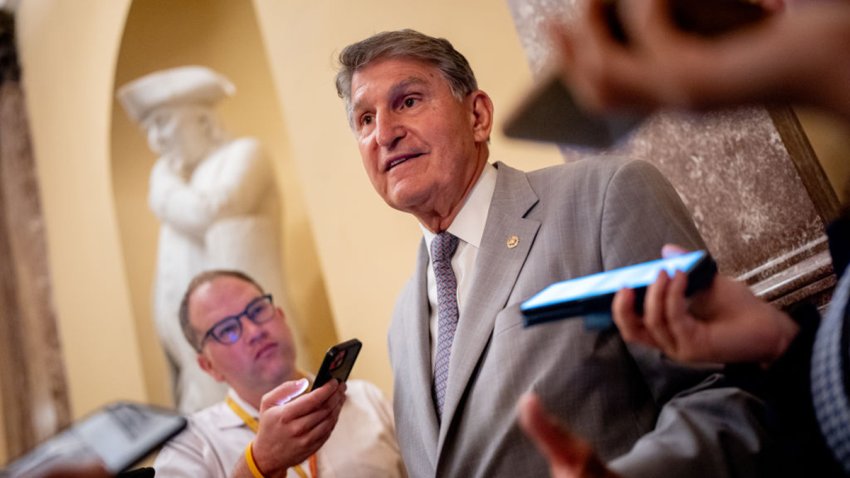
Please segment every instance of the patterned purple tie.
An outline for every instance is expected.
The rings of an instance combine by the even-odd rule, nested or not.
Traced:
[[[456,278],[451,265],[451,260],[458,244],[458,238],[447,232],[443,232],[436,235],[431,244],[431,256],[437,287],[438,317],[438,330],[437,351],[434,366],[434,376],[433,391],[439,419],[442,415],[448,381],[450,353],[459,315],[457,300],[457,285]]]

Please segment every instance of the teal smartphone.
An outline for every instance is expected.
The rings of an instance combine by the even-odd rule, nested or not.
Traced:
[[[636,310],[642,312],[643,301],[647,287],[655,281],[662,269],[672,276],[677,270],[688,274],[687,296],[710,285],[717,271],[716,263],[706,251],[699,250],[669,258],[655,260],[554,283],[539,292],[521,304],[520,310],[524,318],[524,325],[529,326],[550,321],[582,316],[591,316],[590,328],[604,328],[613,324],[610,315],[611,303],[616,292],[623,288],[630,288],[636,291]]]

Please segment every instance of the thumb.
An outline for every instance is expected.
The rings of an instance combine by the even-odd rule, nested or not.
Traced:
[[[309,381],[305,378],[298,379],[300,380],[288,381],[283,383],[264,395],[262,399],[260,410],[261,413],[270,407],[284,405],[306,391],[309,385]]]
[[[662,248],[661,254],[663,258],[668,258],[678,256],[684,254],[688,252],[685,248],[675,244],[665,244]]]

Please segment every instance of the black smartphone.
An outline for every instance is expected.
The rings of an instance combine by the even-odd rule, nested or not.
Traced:
[[[549,71],[545,72],[520,102],[509,114],[503,125],[503,134],[513,138],[601,149],[608,148],[617,144],[630,134],[644,119],[642,115],[619,114],[602,116],[588,113],[576,103],[570,91],[561,79],[560,70],[553,66]],[[745,0],[671,0],[670,5],[673,22],[682,30],[709,37],[719,35],[757,22],[769,15],[763,7]],[[625,44],[629,42],[620,20],[619,3],[615,0],[610,0],[604,3],[606,17],[612,37]]]
[[[311,390],[318,389],[330,380],[335,379],[341,383],[346,381],[351,371],[362,346],[361,342],[355,338],[330,347],[326,353],[315,379]]]
[[[599,115],[587,112],[576,102],[571,92],[562,80],[559,71],[553,70],[543,74],[542,80],[536,83],[516,108],[511,111],[503,125],[503,133],[511,138],[598,149],[608,148],[618,143],[643,122],[644,116],[631,114]]]
[[[99,460],[110,474],[114,475],[132,466],[185,428],[187,423],[186,418],[174,411],[156,406],[120,401],[105,406],[82,418],[63,431],[45,441],[21,457],[11,462],[0,474],[9,478],[41,476],[53,469],[65,465],[76,465]]]
[[[655,260],[559,282],[552,284],[521,304],[520,309],[526,326],[578,316],[591,316],[590,322],[586,321],[589,329],[603,328],[611,325],[610,311],[611,303],[616,292],[623,288],[633,288],[636,293],[636,307],[638,312],[642,312],[643,301],[647,286],[655,281],[660,271],[665,270],[672,276],[676,271],[683,271],[688,275],[687,296],[710,285],[717,271],[716,263],[706,251],[699,250],[669,258]]]

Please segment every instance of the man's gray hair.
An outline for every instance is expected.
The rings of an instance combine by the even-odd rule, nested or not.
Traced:
[[[264,292],[263,288],[251,277],[241,271],[233,270],[216,269],[202,272],[194,277],[188,286],[182,298],[178,312],[180,324],[185,338],[196,351],[200,352],[200,338],[197,331],[193,328],[190,322],[189,308],[191,297],[197,288],[203,285],[211,282],[220,277],[228,277],[238,279],[250,284],[257,288],[262,295]]]
[[[448,82],[453,95],[460,100],[478,89],[476,78],[466,58],[454,48],[448,40],[429,36],[410,29],[396,31],[382,32],[345,47],[338,57],[340,67],[336,77],[336,87],[339,97],[344,100],[349,121],[352,113],[351,96],[351,86],[354,73],[376,60],[390,58],[406,58],[425,62],[437,67]]]

